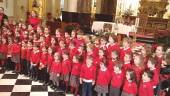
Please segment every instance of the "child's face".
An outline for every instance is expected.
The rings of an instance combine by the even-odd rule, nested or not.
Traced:
[[[112,52],[111,55],[112,59],[116,59],[118,57],[116,53],[117,52]]]
[[[55,53],[54,55],[54,59],[57,60],[59,60],[59,53]]]
[[[99,50],[99,56],[104,56],[104,52],[101,50]]]
[[[48,34],[49,33],[49,29],[47,28],[45,28],[44,31],[45,34]]]
[[[103,69],[106,68],[103,62],[101,62],[100,67],[101,68]]]
[[[110,36],[109,37],[109,41],[110,43],[114,43],[115,42],[113,38]]]
[[[34,51],[38,51],[38,47],[34,46],[33,49]]]
[[[153,66],[152,62],[150,61],[147,62],[147,67],[150,68],[154,67]]]
[[[68,59],[68,55],[66,54],[61,55],[63,56],[63,59]]]
[[[105,39],[101,39],[101,43],[102,45],[107,43]]]
[[[4,38],[2,38],[2,43],[5,44],[6,43],[6,39]]]
[[[42,50],[42,52],[47,52],[47,51],[46,47],[43,47]]]
[[[72,31],[71,35],[72,37],[76,37],[76,32],[74,31]]]
[[[130,75],[130,73],[128,72],[126,72],[126,78],[127,80],[131,80]]]
[[[87,66],[91,66],[93,61],[91,60],[93,59],[87,58],[86,61]]]
[[[130,56],[129,54],[125,54],[124,59],[125,62],[130,62],[131,61]]]
[[[156,55],[158,56],[163,54],[163,48],[160,46],[159,45],[156,49]]]
[[[57,41],[53,38],[51,38],[51,44],[55,44],[56,42]]]
[[[78,61],[76,57],[74,55],[73,60],[73,62],[77,62]]]
[[[65,31],[65,37],[67,38],[71,36],[66,32]]]
[[[145,71],[142,76],[142,80],[145,81],[150,81],[150,78],[149,78],[147,73]]]
[[[127,41],[123,41],[123,46],[125,47],[129,47],[129,43]]]
[[[113,68],[115,72],[119,72],[121,70],[116,66],[113,67]]]
[[[48,53],[51,54],[52,54],[52,48],[48,48]]]
[[[140,57],[135,55],[133,58],[134,59],[134,63],[135,65],[139,65],[141,62]]]

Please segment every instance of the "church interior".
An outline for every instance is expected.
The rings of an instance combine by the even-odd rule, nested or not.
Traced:
[[[0,96],[79,96],[170,96],[170,0],[0,0]]]

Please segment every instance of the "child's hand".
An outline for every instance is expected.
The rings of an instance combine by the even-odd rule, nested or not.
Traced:
[[[57,77],[61,76],[59,75],[61,74],[57,74]]]
[[[80,78],[80,84],[82,84],[82,78]]]
[[[95,81],[94,82],[93,80],[92,85],[95,85]]]

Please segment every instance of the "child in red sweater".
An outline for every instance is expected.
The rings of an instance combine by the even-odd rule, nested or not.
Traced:
[[[142,80],[139,87],[139,91],[138,96],[154,96],[153,84],[152,83],[153,72],[148,70],[144,71],[144,72],[142,76]]]
[[[137,87],[135,73],[132,69],[128,69],[126,73],[126,79],[124,83],[122,92],[121,96],[136,96],[137,94]]]
[[[36,81],[38,80],[38,69],[39,65],[38,67],[40,60],[40,54],[39,47],[40,46],[36,45],[33,47],[33,51],[31,52],[30,59],[31,64],[30,62],[31,65],[30,68],[31,74],[31,78]]]
[[[42,46],[40,58],[39,71],[39,78],[40,82],[45,83],[43,84],[47,84],[47,48],[45,45],[43,48]]]
[[[100,95],[106,96],[106,95],[108,92],[108,87],[110,80],[110,76],[109,69],[108,71],[105,61],[104,63],[104,60],[99,62],[100,64],[100,68],[98,72],[97,78],[96,85],[94,90],[97,92],[98,96],[102,96]]]
[[[131,65],[132,59],[132,54],[130,53],[126,53],[124,57],[124,61],[123,68],[126,73],[126,70],[132,68],[132,63]]]
[[[27,51],[26,53],[27,49],[26,51],[27,46],[26,41],[22,41],[21,44],[22,42],[21,53],[21,73],[25,74],[23,75],[28,75],[27,66],[26,56],[27,54],[26,55]]]
[[[59,90],[59,82],[62,70],[61,60],[61,56],[57,51],[54,55],[54,61],[52,63],[50,73],[50,80],[52,80],[53,84],[52,83],[51,88],[55,90],[55,91]]]
[[[119,59],[119,52],[115,50],[116,51],[112,51],[111,53],[111,57],[112,58],[108,59],[108,68],[112,73],[113,69],[113,66],[115,66],[115,61],[116,63]]]
[[[6,61],[7,57],[6,59],[7,55],[8,49],[7,51],[8,48],[7,41],[5,37],[2,37],[2,44],[0,46],[0,61],[1,65],[3,68],[4,70],[5,67]]]
[[[80,75],[80,84],[82,84],[82,95],[80,96],[92,96],[92,86],[95,84],[96,70],[95,66],[93,64],[93,58],[90,56],[89,55],[86,59],[86,63],[82,65]]]
[[[63,58],[62,63],[62,78],[64,82],[65,88],[66,93],[68,91],[69,79],[71,71],[72,66],[71,62],[72,63],[70,59],[69,58],[69,53],[67,52],[63,52],[62,57]]]
[[[27,43],[26,54],[26,58],[27,68],[28,76],[30,76],[31,75],[30,66],[31,65],[30,61],[30,57],[33,47],[32,45],[32,41],[30,39]]]
[[[110,91],[109,96],[120,96],[122,86],[124,81],[124,76],[125,78],[124,73],[124,71],[122,67],[122,65],[120,61],[116,61],[115,64],[116,65],[112,67],[113,69],[113,71],[111,73],[111,78],[112,76],[111,80]]]
[[[74,56],[73,57],[73,65],[70,78],[70,83],[72,94],[73,92],[75,96],[77,96],[78,95],[79,83],[80,72],[81,66],[82,65],[80,61],[80,57],[76,55]]]

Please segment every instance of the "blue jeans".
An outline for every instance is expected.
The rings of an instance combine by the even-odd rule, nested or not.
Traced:
[[[87,82],[83,82],[82,89],[82,96],[92,96],[92,82],[88,83]]]

